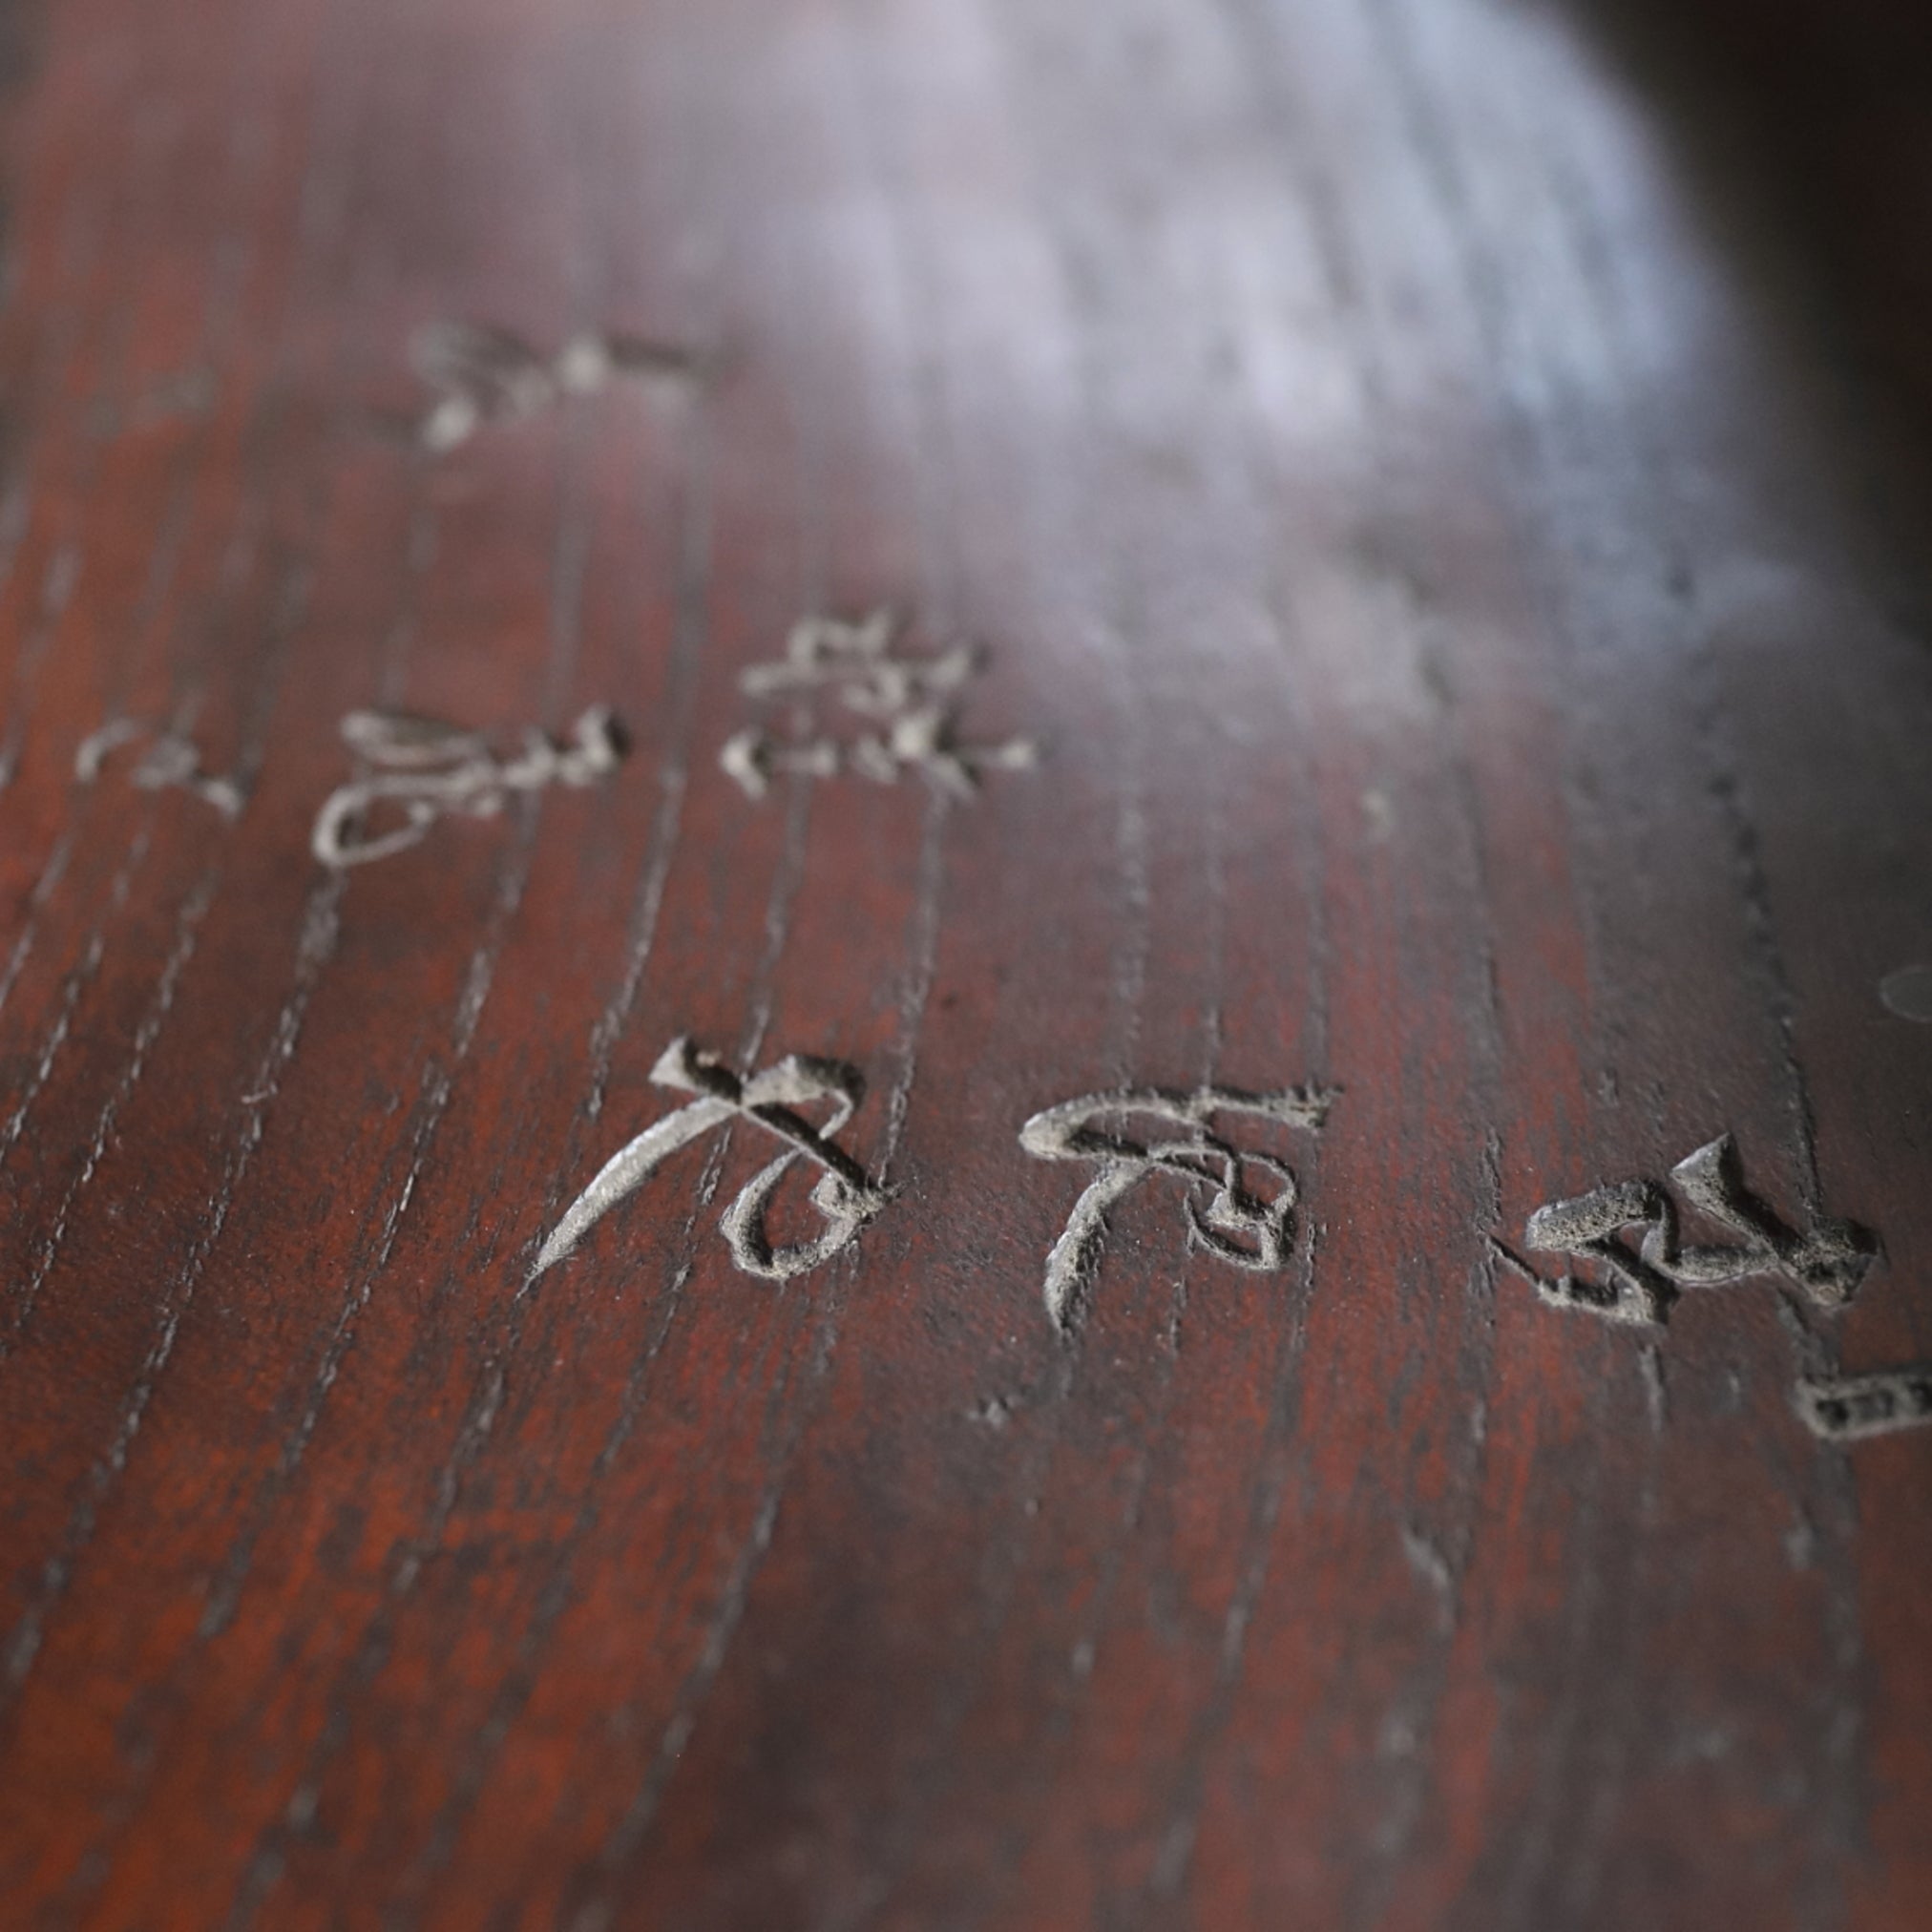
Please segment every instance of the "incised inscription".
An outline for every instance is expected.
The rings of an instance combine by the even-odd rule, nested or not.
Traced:
[[[883,785],[894,785],[908,771],[916,771],[955,798],[972,799],[988,770],[1030,768],[1038,758],[1032,742],[1017,738],[998,744],[965,744],[958,735],[957,713],[962,689],[982,667],[982,653],[965,643],[930,657],[904,656],[897,647],[898,622],[883,608],[858,623],[815,616],[793,626],[783,659],[748,667],[740,677],[741,690],[755,701],[803,700],[815,707],[831,703],[864,723],[856,731],[825,728],[823,718],[815,734],[787,739],[760,725],[736,733],[721,750],[721,766],[753,800],[766,797],[774,777],[785,772],[829,778],[848,771]]]
[[[609,707],[597,704],[578,717],[568,744],[559,746],[536,731],[526,731],[523,751],[509,759],[494,755],[485,737],[447,724],[398,713],[357,711],[346,716],[340,727],[344,741],[374,772],[339,788],[325,804],[312,829],[312,850],[319,861],[332,870],[371,863],[413,848],[438,820],[452,815],[488,818],[500,812],[512,795],[556,785],[585,788],[610,775],[623,755],[621,739]]]
[[[816,1268],[845,1248],[887,1204],[889,1196],[834,1140],[863,1099],[863,1082],[856,1070],[830,1060],[792,1055],[745,1080],[682,1037],[662,1053],[650,1077],[661,1087],[700,1096],[639,1134],[605,1165],[569,1208],[539,1252],[533,1272],[538,1275],[567,1257],[596,1223],[637,1190],[679,1149],[731,1123],[744,1121],[777,1138],[788,1149],[751,1177],[728,1206],[719,1225],[735,1263],[746,1274],[781,1281]],[[788,1246],[773,1245],[765,1221],[779,1185],[801,1159],[822,1170],[808,1198],[824,1222],[814,1239]],[[815,1128],[796,1109],[819,1102],[830,1103],[827,1120]]]
[[[1216,1124],[1241,1118],[1318,1131],[1336,1096],[1333,1091],[1302,1088],[1257,1096],[1208,1086],[1188,1095],[1144,1088],[1085,1096],[1039,1112],[1021,1128],[1020,1144],[1037,1159],[1094,1164],[1098,1168],[1048,1256],[1044,1292],[1047,1312],[1064,1336],[1078,1332],[1099,1265],[1110,1211],[1127,1193],[1156,1173],[1181,1181],[1187,1189],[1184,1205],[1188,1240],[1223,1261],[1254,1271],[1279,1270],[1290,1261],[1298,1187],[1293,1170],[1272,1153],[1238,1150]],[[1153,1132],[1130,1134],[1126,1122],[1151,1122]]]

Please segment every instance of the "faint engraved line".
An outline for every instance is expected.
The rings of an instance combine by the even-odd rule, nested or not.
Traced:
[[[376,862],[416,846],[438,820],[449,815],[495,816],[514,793],[537,791],[553,784],[589,788],[615,769],[623,755],[623,741],[609,707],[596,704],[578,718],[568,746],[560,747],[536,731],[526,732],[524,751],[508,761],[494,756],[480,734],[402,713],[356,711],[342,720],[341,733],[349,749],[377,769],[375,775],[349,782],[331,794],[315,820],[310,845],[317,861],[333,870]],[[366,823],[385,806],[400,809],[402,823],[372,833]]]
[[[1499,1256],[1534,1285],[1540,1297],[1551,1306],[1583,1310],[1610,1322],[1637,1325],[1664,1325],[1675,1301],[1688,1290],[1730,1286],[1761,1275],[1781,1275],[1821,1309],[1838,1309],[1852,1298],[1880,1250],[1874,1236],[1848,1222],[1815,1220],[1804,1233],[1794,1232],[1747,1189],[1732,1135],[1726,1134],[1699,1148],[1670,1169],[1670,1184],[1690,1207],[1738,1238],[1735,1247],[1683,1246],[1677,1205],[1667,1188],[1643,1179],[1617,1183],[1538,1208],[1526,1223],[1524,1239],[1530,1250],[1593,1263],[1600,1279],[1568,1270],[1548,1281],[1499,1242],[1493,1244]],[[1634,1248],[1622,1235],[1635,1227],[1644,1229]]]
[[[178,924],[175,945],[165,962],[153,1001],[136,1030],[132,1056],[100,1111],[81,1166],[68,1186],[10,1317],[11,1335],[0,1335],[0,1361],[11,1352],[12,1340],[28,1324],[60,1250],[76,1200],[96,1173],[120,1113],[143,1075],[149,1055],[175,1002],[180,979],[193,956],[200,924],[214,899],[216,881],[212,873],[204,877],[183,906]]]
[[[1804,1421],[1820,1438],[1847,1443],[1916,1427],[1932,1426],[1932,1366],[1917,1366],[1855,1376],[1800,1381],[1796,1393],[1797,1409]]]
[[[146,737],[152,740],[131,775],[132,784],[142,790],[155,791],[172,788],[186,790],[210,805],[231,821],[239,817],[246,801],[242,786],[232,776],[204,774],[200,752],[190,741],[175,732],[159,732],[138,720],[116,718],[90,734],[76,749],[74,769],[75,779],[90,786],[97,781],[109,756],[122,746]]]
[[[1273,1154],[1238,1151],[1209,1126],[1217,1115],[1238,1114],[1312,1131],[1319,1131],[1338,1093],[1332,1089],[1297,1088],[1262,1096],[1207,1086],[1188,1096],[1157,1089],[1122,1090],[1072,1100],[1036,1114],[1021,1128],[1020,1144],[1035,1159],[1097,1163],[1100,1170],[1079,1199],[1048,1257],[1043,1295],[1049,1315],[1063,1336],[1077,1334],[1098,1268],[1110,1211],[1129,1191],[1157,1171],[1189,1184],[1185,1205],[1189,1243],[1237,1267],[1256,1271],[1277,1271],[1289,1263],[1298,1185],[1292,1170]],[[1146,1144],[1094,1124],[1108,1115],[1148,1117],[1181,1131]],[[1245,1185],[1250,1168],[1269,1177],[1272,1190],[1262,1196]]]
[[[59,542],[43,574],[37,611],[25,636],[13,651],[11,713],[0,747],[0,790],[10,786],[17,774],[26,730],[37,696],[39,669],[52,641],[61,630],[80,578],[84,547],[71,538]]]
[[[533,1279],[568,1256],[601,1216],[636,1191],[672,1153],[739,1117],[780,1138],[791,1149],[760,1170],[729,1204],[719,1225],[737,1266],[747,1274],[781,1281],[817,1267],[846,1247],[891,1198],[831,1138],[850,1120],[863,1098],[863,1082],[855,1071],[832,1061],[792,1055],[744,1081],[682,1037],[668,1046],[651,1072],[654,1084],[701,1097],[644,1130],[608,1161],[565,1214],[536,1257]],[[823,1169],[808,1197],[827,1225],[817,1238],[788,1247],[773,1247],[764,1223],[779,1183],[801,1156]],[[832,1103],[824,1127],[815,1129],[793,1109],[821,1101]]]
[[[971,800],[989,770],[1031,768],[1038,761],[1037,746],[1020,737],[998,744],[968,744],[959,739],[956,713],[962,689],[983,666],[983,653],[963,643],[925,659],[895,653],[899,620],[884,607],[858,622],[815,616],[794,624],[782,659],[746,667],[738,681],[746,697],[763,702],[830,695],[874,727],[844,740],[830,734],[787,742],[760,725],[736,732],[721,749],[720,766],[754,801],[765,798],[779,773],[830,778],[848,771],[883,785],[894,785],[908,770],[918,770],[954,798]]]
[[[415,371],[437,397],[417,427],[420,441],[430,452],[443,453],[461,446],[483,427],[527,419],[555,407],[566,397],[597,395],[617,380],[690,382],[704,373],[700,359],[689,350],[623,333],[579,334],[547,359],[511,331],[476,325],[444,322],[428,325],[412,340],[410,355]]]
[[[208,1577],[197,1634],[203,1641],[220,1633],[232,1619],[252,1564],[263,1517],[303,1462],[363,1312],[388,1267],[430,1154],[474,1044],[507,934],[522,903],[529,872],[530,828],[524,827],[514,862],[503,868],[486,933],[474,949],[452,1015],[449,1039],[443,1055],[426,1063],[409,1125],[406,1169],[376,1228],[373,1248],[353,1263],[344,1285],[344,1297],[299,1416],[283,1440],[273,1472],[259,1485],[221,1565]],[[372,1220],[382,1183],[365,1212]],[[393,1171],[392,1162],[385,1162],[385,1176]]]
[[[262,1138],[262,1113],[296,1048],[316,981],[335,944],[340,880],[332,880],[311,894],[297,953],[295,980],[279,1015],[273,1038],[248,1089],[256,1098],[243,1103],[243,1122],[207,1216],[172,1285],[160,1294],[158,1325],[109,1445],[90,1467],[54,1552],[45,1561],[26,1608],[0,1646],[0,1709],[22,1685],[39,1649],[49,1617],[64,1596],[75,1563],[93,1535],[101,1502],[124,1467],[159,1378],[170,1359],[181,1323],[194,1300],[209,1258],[223,1230],[238,1191]]]
[[[109,884],[106,908],[97,917],[77,963],[63,976],[59,1007],[13,1110],[0,1129],[0,1164],[9,1158],[21,1137],[30,1115],[72,1033],[74,1018],[84,994],[95,976],[104,958],[109,920],[125,912],[134,882],[152,848],[149,829],[144,825],[136,830],[122,863]]]
[[[72,827],[58,837],[28,899],[27,916],[4,967],[0,972],[0,1011],[4,1011],[34,945],[40,915],[64,874],[76,840]]]

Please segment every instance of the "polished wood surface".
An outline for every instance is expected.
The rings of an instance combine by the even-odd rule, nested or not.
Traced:
[[[0,1924],[24,1927],[1202,1928],[1918,1932],[1932,1924],[1932,1429],[1821,1441],[1798,1414],[1800,1383],[1932,1362],[1932,666],[1922,396],[1931,215],[1911,174],[1924,39],[1827,72],[1802,10],[1310,0],[14,0],[7,18],[0,388]],[[1842,1219],[1883,1247],[1848,1307],[1828,1312],[1774,1271],[1685,1294],[1660,1326],[1548,1305],[1516,1265],[1536,1208],[1670,1169],[1721,1135],[1781,1228]],[[689,1098],[651,1075],[684,1036],[744,1076],[802,1054],[855,1070],[867,1091],[835,1142],[891,1196],[830,1260],[781,1282],[738,1267],[717,1222],[777,1147],[755,1119],[684,1146],[541,1274],[537,1250],[604,1160]],[[1299,1186],[1284,1267],[1240,1268],[1187,1231],[1210,1192],[1156,1168],[1127,1193],[1063,1323],[1043,1303],[1049,1252],[1096,1170],[1021,1147],[1030,1116],[1110,1089],[1337,1090],[1324,1121],[1247,1132]],[[927,758],[828,775],[778,758],[761,800],[719,764],[734,737],[821,714],[742,688],[803,618],[902,612],[911,659],[982,644],[951,716],[967,746],[1031,746],[963,793]],[[461,801],[368,864],[317,862],[317,813],[376,768],[340,724],[373,710],[474,732]],[[622,729],[615,770],[545,760],[597,704]],[[771,1216],[785,1242],[818,1231],[801,1169]]]

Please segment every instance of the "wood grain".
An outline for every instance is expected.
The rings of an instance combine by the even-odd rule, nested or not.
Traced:
[[[1264,1927],[1915,1932],[1929,1922],[1931,1430],[1824,1444],[1799,1419],[1797,1381],[1932,1361],[1931,1031],[1883,1005],[1880,981],[1932,956],[1922,247],[1905,74],[1932,66],[1923,37],[1829,63],[1796,0],[1735,59],[1739,15],[1427,0],[17,0],[7,13],[0,386],[0,1922],[26,1927]],[[1724,1132],[1781,1219],[1848,1218],[1884,1245],[1854,1305],[1828,1315],[1767,1279],[1690,1296],[1649,1331],[1551,1309],[1497,1256],[1539,1205],[1669,1168]],[[1300,1183],[1292,1266],[1256,1274],[1188,1248],[1180,1185],[1152,1175],[1116,1209],[1083,1324],[1063,1339],[1041,1303],[1046,1256],[1089,1174],[1020,1149],[1031,1114],[1110,1088],[1340,1089],[1324,1128],[1272,1142]],[[799,1052],[857,1068],[868,1095],[839,1142],[893,1199],[832,1262],[782,1285],[737,1272],[716,1221],[772,1147],[746,1124],[682,1152],[542,1276],[531,1262],[597,1167],[676,1102],[649,1073],[680,1035],[747,1071]],[[753,802],[717,763],[796,619],[900,609],[916,651],[983,641],[962,735],[1039,741],[1039,768],[988,772],[978,794],[791,773]],[[356,709],[420,712],[516,746],[607,703],[628,753],[601,783],[528,790],[347,872],[310,857],[315,813],[356,768],[337,728]],[[437,323],[509,329],[540,360],[607,330],[686,350],[690,371],[604,385],[429,449],[410,342]],[[246,794],[240,815],[136,772],[170,733]],[[139,727],[83,781],[75,752],[114,720]]]

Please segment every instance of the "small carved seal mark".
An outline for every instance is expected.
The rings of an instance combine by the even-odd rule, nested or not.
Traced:
[[[608,1161],[565,1214],[537,1255],[532,1278],[565,1259],[600,1217],[633,1193],[677,1150],[735,1120],[746,1120],[783,1142],[789,1150],[753,1175],[725,1209],[719,1226],[738,1268],[747,1274],[780,1281],[814,1269],[845,1248],[891,1198],[833,1140],[863,1100],[863,1082],[855,1070],[833,1061],[790,1055],[764,1071],[743,1080],[682,1037],[662,1053],[650,1077],[657,1085],[700,1097],[644,1130]],[[766,1229],[766,1216],[782,1179],[802,1157],[823,1170],[808,1198],[825,1224],[817,1238],[788,1246],[774,1246]],[[819,1102],[830,1103],[827,1120],[814,1128],[796,1109]]]
[[[1897,1017],[1922,1024],[1932,1024],[1932,965],[1918,964],[1901,968],[1890,974],[1880,982],[1880,994],[1882,1004]]]
[[[512,331],[475,325],[443,322],[424,326],[411,343],[411,360],[418,375],[437,398],[419,423],[418,437],[425,448],[438,454],[457,448],[484,427],[530,418],[555,406],[565,397],[596,395],[616,381],[697,380],[702,373],[698,358],[688,350],[625,334],[584,334],[574,338],[553,356],[544,358]]]
[[[231,820],[239,818],[246,798],[241,784],[233,777],[203,773],[199,750],[190,741],[174,732],[155,732],[152,727],[136,720],[121,719],[110,721],[86,738],[76,749],[74,774],[83,785],[96,782],[110,755],[122,746],[146,738],[149,746],[130,775],[132,784],[144,790],[180,788],[199,798]]]
[[[583,789],[613,772],[623,754],[622,738],[608,707],[597,704],[578,717],[568,745],[559,747],[536,730],[526,732],[523,751],[510,759],[497,758],[482,736],[443,723],[397,713],[359,711],[346,715],[340,727],[344,742],[376,772],[339,788],[326,802],[314,824],[311,842],[315,858],[332,870],[368,864],[418,845],[436,821],[452,813],[481,818],[498,814],[513,793],[535,791],[556,784]],[[370,820],[385,813],[401,817],[387,830],[371,830]]]
[[[814,616],[793,626],[783,659],[749,666],[739,678],[745,695],[761,702],[830,696],[873,727],[844,738],[832,733],[787,743],[758,725],[739,731],[721,749],[720,766],[754,800],[766,797],[775,775],[788,771],[819,778],[849,771],[888,787],[913,769],[956,799],[971,800],[988,770],[1030,768],[1037,761],[1036,746],[1023,738],[994,745],[967,744],[958,737],[956,716],[961,691],[983,665],[983,653],[965,643],[925,658],[902,655],[896,648],[899,625],[892,611],[882,608],[857,622]]]
[[[1664,1324],[1675,1301],[1688,1290],[1731,1286],[1757,1276],[1781,1275],[1819,1308],[1835,1309],[1850,1301],[1879,1252],[1875,1237],[1847,1222],[1817,1221],[1802,1233],[1793,1231],[1747,1189],[1732,1137],[1726,1134],[1701,1147],[1672,1167],[1670,1181],[1688,1206],[1737,1238],[1732,1246],[1686,1246],[1681,1242],[1678,1208],[1669,1189],[1645,1180],[1625,1181],[1538,1208],[1528,1219],[1523,1239],[1531,1250],[1593,1264],[1594,1276],[1568,1270],[1551,1282],[1499,1243],[1492,1244],[1502,1259],[1534,1284],[1541,1298],[1552,1306],[1583,1310],[1607,1321],[1636,1325]],[[1633,1247],[1625,1230],[1642,1229]]]
[[[1253,1271],[1278,1270],[1289,1263],[1298,1188],[1293,1171],[1272,1153],[1238,1151],[1213,1125],[1222,1116],[1239,1116],[1311,1131],[1319,1130],[1337,1095],[1333,1089],[1298,1088],[1259,1096],[1208,1086],[1188,1095],[1155,1089],[1131,1089],[1082,1097],[1034,1114],[1021,1130],[1021,1145],[1038,1160],[1094,1162],[1100,1170],[1083,1191],[1048,1256],[1043,1296],[1049,1315],[1063,1337],[1078,1334],[1097,1273],[1110,1210],[1128,1192],[1157,1171],[1187,1184],[1185,1207],[1188,1241],[1224,1261]],[[1156,1133],[1141,1139],[1102,1123],[1123,1124],[1134,1118],[1157,1123]]]
[[[1796,1397],[1800,1415],[1810,1428],[1824,1440],[1847,1442],[1917,1427],[1932,1426],[1932,1366],[1921,1366],[1823,1380],[1809,1380],[1799,1383]]]

